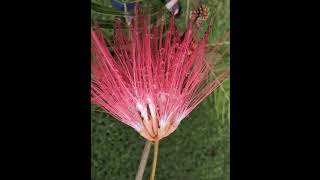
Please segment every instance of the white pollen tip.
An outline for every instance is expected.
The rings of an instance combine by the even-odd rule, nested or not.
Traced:
[[[177,15],[179,13],[179,9],[177,9],[174,11],[174,15]]]
[[[169,10],[176,4],[178,0],[172,0],[165,5],[168,10],[169,8]]]

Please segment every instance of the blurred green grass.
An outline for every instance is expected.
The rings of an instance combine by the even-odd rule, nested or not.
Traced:
[[[230,113],[230,81],[228,78],[219,89],[202,103],[185,119],[181,123],[178,129],[172,134],[160,142],[159,149],[158,165],[156,175],[156,180],[228,180],[230,176],[230,169],[229,165],[230,159]],[[145,140],[136,132],[128,126],[115,119],[96,106],[92,106],[91,121],[91,175],[93,180],[123,180],[134,179],[138,167],[141,154],[144,146]],[[229,0],[200,0],[200,4],[204,3],[208,5],[210,9],[210,13],[215,15],[216,19],[214,24],[214,28],[209,38],[209,43],[214,46],[218,43],[220,38],[229,28]],[[186,1],[179,0],[182,6],[182,15],[176,20],[180,28],[185,27],[186,11]],[[144,176],[144,180],[149,178],[152,160],[152,155],[153,151],[151,150]],[[227,53],[223,61],[222,66],[228,66],[230,61],[230,57]],[[225,47],[229,46],[227,38]],[[192,7],[192,1],[189,7]]]

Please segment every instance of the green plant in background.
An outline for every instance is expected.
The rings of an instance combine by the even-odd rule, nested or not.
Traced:
[[[131,11],[126,12],[115,9],[112,5],[111,0],[92,0],[91,3],[91,17],[92,21],[97,22],[102,30],[106,33],[107,36],[112,36],[113,30],[114,21],[115,17],[120,17],[124,19],[128,20],[128,17],[133,16],[135,12]],[[153,1],[147,0],[137,0],[143,4],[141,5],[147,5],[151,7],[150,12],[152,12],[151,17],[154,20],[157,16],[161,16],[165,11],[166,13],[165,8],[163,5],[160,0]],[[136,1],[130,0],[132,1],[125,0],[122,2],[138,2]]]
[[[170,179],[177,180],[182,179],[186,180],[190,179],[208,179],[212,180],[229,179],[229,117],[230,91],[229,78],[218,90],[200,105],[180,126],[175,133],[162,142],[159,157],[159,165],[157,171],[162,172],[157,175],[157,179]],[[129,127],[117,121],[97,107],[92,106],[92,173],[92,179],[98,180],[107,179],[134,179],[145,140]],[[212,14],[216,14],[216,19],[213,32],[209,37],[209,41],[212,46],[216,46],[222,34],[229,29],[228,14],[229,14],[228,1],[221,1],[200,1],[200,3],[206,3],[210,9]],[[182,11],[181,17],[177,19],[178,25],[181,29],[185,28],[186,11]],[[149,158],[144,178],[150,175],[152,153]],[[224,58],[222,66],[229,64],[229,53]],[[107,7],[109,2],[100,0],[100,3]],[[223,42],[223,46],[229,46],[228,39]],[[186,7],[186,1],[180,1],[183,8]],[[114,11],[112,15],[121,16]],[[189,1],[190,5],[191,8],[193,3]],[[111,14],[105,13],[106,17]],[[99,21],[104,21],[102,17]],[[160,10],[163,6],[158,7]]]

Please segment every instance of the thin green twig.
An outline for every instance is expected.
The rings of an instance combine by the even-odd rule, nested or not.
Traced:
[[[190,0],[187,0],[186,14],[186,18],[185,22],[186,26],[187,26],[189,18],[190,4]]]

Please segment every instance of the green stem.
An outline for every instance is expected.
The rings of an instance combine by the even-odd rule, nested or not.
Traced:
[[[186,14],[186,23],[185,21],[187,27],[188,25],[187,26],[189,18],[189,13],[190,9],[189,11],[190,7],[190,0],[187,0]]]
[[[155,176],[157,162],[158,152],[159,145],[159,141],[155,141],[154,144],[154,149],[153,160],[152,169],[150,177],[150,180],[154,180]]]

